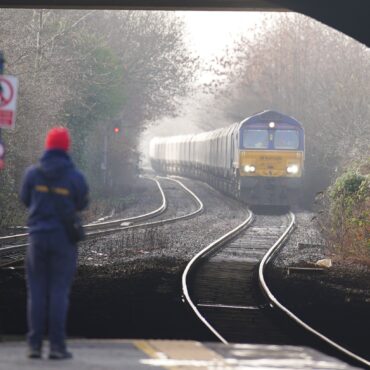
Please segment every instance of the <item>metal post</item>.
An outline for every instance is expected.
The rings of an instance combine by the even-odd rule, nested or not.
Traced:
[[[4,66],[5,60],[4,55],[2,51],[0,51],[0,75],[3,75],[4,70]],[[2,87],[0,83],[0,95],[2,92]],[[0,143],[1,141],[1,127],[0,129]]]
[[[102,168],[103,172],[103,182],[104,186],[106,186],[107,176],[107,159],[108,141],[108,136],[107,127],[105,130],[104,140],[103,153],[103,160],[101,168]]]
[[[3,74],[4,66],[5,61],[4,56],[2,51],[0,51],[0,75],[2,75]]]

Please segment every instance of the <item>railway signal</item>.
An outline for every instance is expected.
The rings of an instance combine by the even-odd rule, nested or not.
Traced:
[[[114,133],[117,134],[120,132],[120,128],[118,127],[114,127]]]

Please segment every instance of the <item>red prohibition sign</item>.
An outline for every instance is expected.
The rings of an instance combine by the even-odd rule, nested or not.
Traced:
[[[14,93],[13,87],[9,81],[1,77],[0,78],[0,83],[1,87],[0,92],[0,107],[3,107],[7,105],[12,101]],[[4,85],[6,85],[8,87],[9,91],[9,95],[10,96],[6,97],[3,95],[4,91]]]

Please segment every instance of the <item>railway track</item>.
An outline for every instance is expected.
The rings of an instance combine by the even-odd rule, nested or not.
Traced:
[[[188,213],[173,217],[165,218],[160,220],[141,223],[139,221],[151,219],[160,215],[166,211],[167,207],[167,201],[162,187],[159,181],[154,179],[162,195],[162,204],[158,209],[138,216],[122,219],[103,222],[85,225],[87,239],[96,238],[120,232],[137,228],[161,226],[161,225],[191,218],[202,212],[204,207],[200,199],[187,187],[179,180],[168,178],[161,178],[172,182],[178,185],[184,190],[186,194],[192,198],[197,205],[197,208]],[[0,267],[8,266],[24,258],[24,253],[28,243],[24,242],[23,243],[14,245],[6,245],[0,248]],[[0,242],[9,241],[17,241],[26,238],[28,234],[19,234],[4,237],[0,237]],[[133,225],[123,226],[121,225],[130,222],[134,223]]]
[[[167,208],[167,200],[163,191],[163,189],[159,181],[155,179],[147,178],[150,180],[155,182],[161,195],[162,201],[161,205],[156,209],[150,212],[143,214],[131,217],[126,218],[122,218],[109,221],[91,223],[84,225],[86,231],[92,230],[97,230],[114,227],[123,223],[132,223],[149,219],[159,215],[164,212]],[[10,243],[27,238],[28,233],[21,233],[19,234],[9,235],[0,237],[0,243]]]
[[[182,286],[184,298],[198,317],[217,338],[223,343],[236,342],[264,342],[276,343],[284,340],[279,330],[274,330],[275,325],[270,316],[271,308],[279,310],[309,333],[314,335],[339,352],[359,364],[370,367],[370,362],[341,346],[307,324],[279,302],[270,290],[264,276],[264,272],[269,262],[282,246],[293,230],[295,225],[295,217],[293,213],[278,215],[254,215],[251,210],[243,223],[208,246],[196,255],[189,263],[185,269],[182,278]]]

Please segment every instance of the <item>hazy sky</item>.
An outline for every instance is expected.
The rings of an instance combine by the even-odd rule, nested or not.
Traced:
[[[215,11],[184,11],[178,12],[185,20],[190,45],[194,52],[202,58],[206,60],[221,54],[225,47],[232,44],[233,40],[238,39],[242,33],[247,33],[252,37],[255,30],[260,25],[265,13],[257,12],[245,12],[241,11],[237,12]]]
[[[252,40],[256,30],[260,30],[262,20],[266,18],[264,13],[256,12],[241,12],[201,11],[182,11],[177,13],[184,18],[188,37],[189,47],[193,52],[195,56],[199,56],[204,63],[211,62],[214,57],[221,57],[226,47],[232,47],[234,41],[240,38],[241,34],[248,35]],[[141,151],[147,155],[149,140],[156,136],[165,136],[201,132],[197,125],[197,113],[201,110],[205,103],[205,97],[200,94],[185,99],[183,111],[181,115],[175,118],[164,118],[151,127],[142,135],[141,142]],[[204,82],[214,77],[211,73],[201,69],[199,72],[199,83]]]

